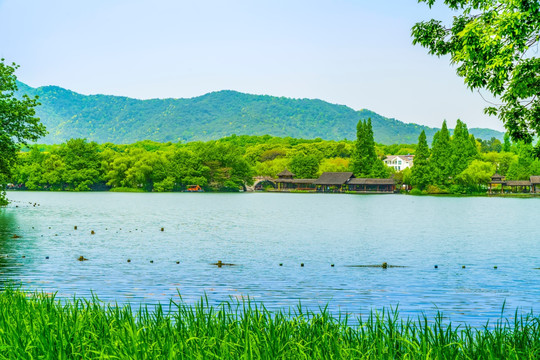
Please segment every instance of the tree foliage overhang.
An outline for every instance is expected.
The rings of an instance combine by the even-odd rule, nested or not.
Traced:
[[[450,27],[434,19],[415,24],[412,30],[413,42],[429,49],[429,53],[437,56],[450,55],[452,63],[457,66],[457,74],[463,78],[467,86],[472,90],[486,90],[498,99],[499,103],[485,108],[485,113],[499,116],[513,140],[520,140],[531,143],[540,133],[540,60],[537,56],[540,36],[540,0],[444,0],[444,5],[457,12]],[[417,0],[432,7],[437,0]]]

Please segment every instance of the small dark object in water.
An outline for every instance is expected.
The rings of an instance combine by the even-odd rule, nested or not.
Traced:
[[[435,265],[434,268],[437,269],[438,267],[438,265]]]
[[[34,227],[31,228],[34,229]]]
[[[301,263],[300,266],[303,267],[304,267],[304,263]]]
[[[127,259],[127,262],[130,263],[132,261],[129,259]]]
[[[331,267],[334,267],[336,265],[332,264],[331,263]]]
[[[22,257],[23,258],[25,258],[24,254]]]
[[[51,227],[48,228],[51,229]]]
[[[18,208],[18,205],[16,205],[16,208]]]
[[[467,267],[464,265],[463,264],[462,269],[465,269]]]
[[[494,269],[497,269],[499,267],[495,266],[494,265]]]
[[[78,261],[87,261],[88,259],[81,255],[78,259]]]
[[[15,234],[11,237],[14,239],[15,239],[22,237]]]
[[[176,260],[176,264],[179,264],[181,262],[177,261]]]
[[[213,263],[210,265],[215,265],[221,268],[223,266],[235,266],[235,264],[229,263],[225,263],[220,260],[219,259],[217,263]]]
[[[74,226],[74,230],[77,230],[79,228],[76,226]]]
[[[163,226],[161,229],[162,233],[164,230]]]
[[[49,259],[49,256],[46,256],[45,259]]]
[[[388,263],[387,262],[383,262],[382,264],[382,268],[385,269],[389,268],[388,267]]]
[[[155,261],[151,260],[150,259],[150,263],[153,263]]]
[[[95,233],[94,229],[93,231],[92,229],[91,234],[94,235]]]
[[[280,263],[279,266],[283,266],[283,263]]]
[[[383,264],[378,264],[380,265],[345,265],[345,267],[371,268],[383,268]],[[392,265],[388,265],[386,262],[386,268],[405,268],[408,266]]]

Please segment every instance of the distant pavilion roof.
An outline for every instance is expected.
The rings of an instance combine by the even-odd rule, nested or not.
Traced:
[[[393,178],[389,179],[385,179],[365,178],[353,178],[348,181],[348,185],[393,185],[395,184],[395,180]]]
[[[313,184],[318,185],[344,185],[349,180],[354,177],[353,172],[324,172],[318,179],[313,182]]]
[[[279,183],[283,183],[302,184],[314,184],[312,183],[316,180],[314,179],[292,179],[284,178],[286,179],[281,178],[279,179],[274,180],[274,182]]]
[[[295,176],[295,174],[291,172],[287,169],[285,169],[276,176],[280,177],[291,176],[289,177]]]
[[[497,173],[495,173],[495,174],[491,176],[491,183],[494,184],[505,184],[504,177],[504,176]]]
[[[509,186],[531,186],[531,182],[527,180],[508,180],[510,181],[506,181],[506,185]]]
[[[530,183],[533,184],[540,184],[540,176],[531,176],[530,179]]]

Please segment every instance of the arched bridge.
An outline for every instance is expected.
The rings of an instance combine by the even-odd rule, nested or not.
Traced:
[[[267,176],[258,176],[253,178],[254,182],[252,186],[248,187],[248,191],[262,190],[267,186],[272,186],[274,189],[277,188],[277,185],[274,178]]]

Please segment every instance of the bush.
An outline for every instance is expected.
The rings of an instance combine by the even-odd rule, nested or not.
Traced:
[[[449,190],[442,186],[440,187],[436,185],[428,185],[428,186],[426,190],[428,194],[449,194]]]

